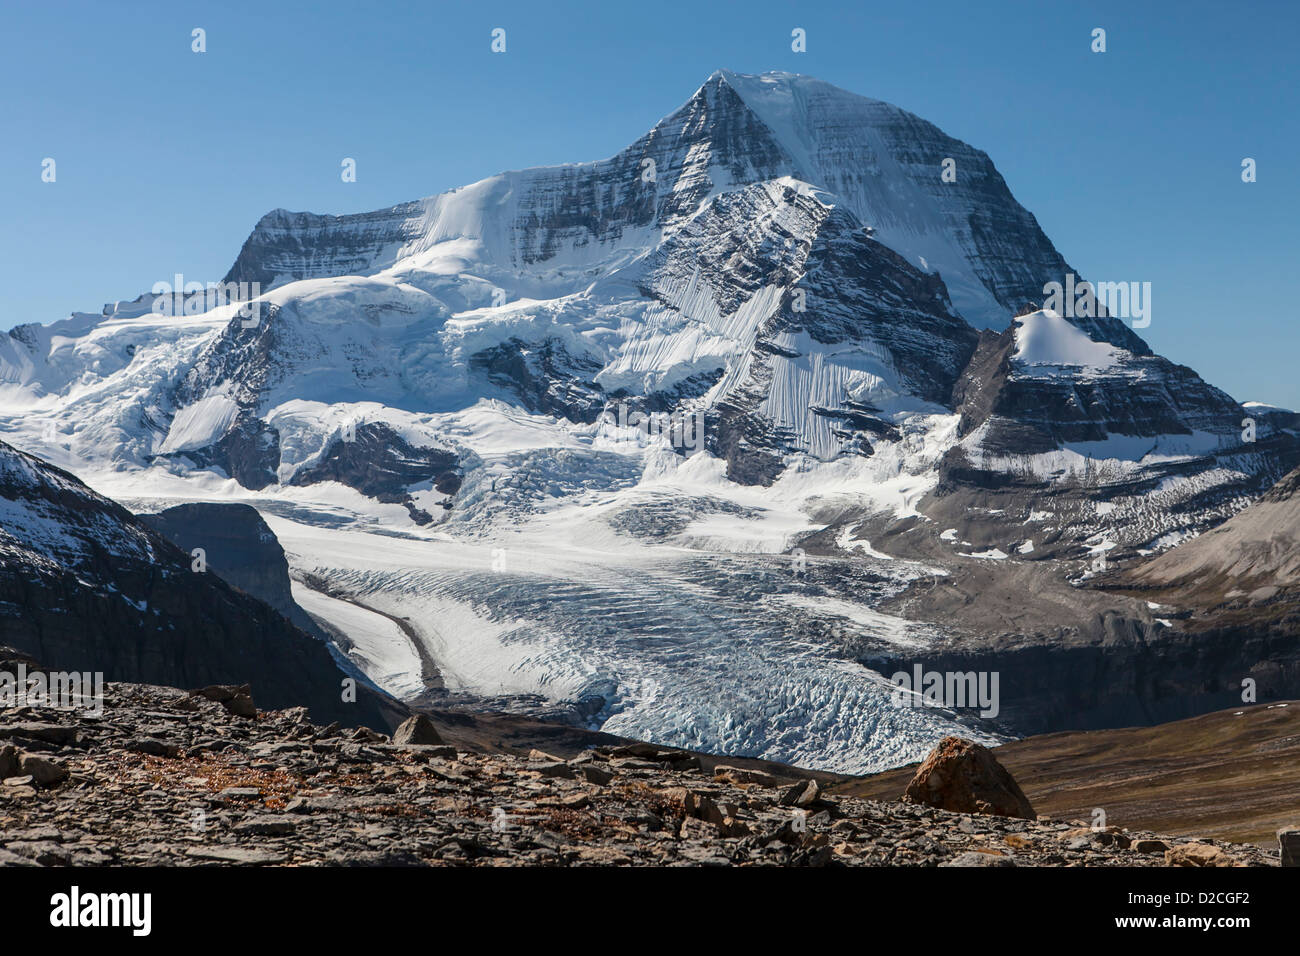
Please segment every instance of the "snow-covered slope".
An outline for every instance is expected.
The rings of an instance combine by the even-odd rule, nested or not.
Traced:
[[[469,270],[517,297],[550,297],[579,290],[590,276],[621,264],[652,245],[711,196],[736,186],[788,177],[818,186],[916,268],[942,276],[959,314],[976,327],[1003,329],[1007,314],[1042,297],[1042,286],[1072,272],[1030,215],[1014,198],[986,154],[946,135],[930,123],[892,105],[853,94],[811,77],[785,73],[748,75],[717,71],[683,106],[622,152],[605,161],[505,173],[447,194],[370,213],[335,217],[277,210],[264,217],[246,243],[226,280],[259,282],[266,288],[303,278],[372,274],[400,265],[443,277]],[[1092,332],[1136,350],[1146,348],[1120,322],[1082,319]],[[945,159],[956,161],[955,182],[940,176]]]
[[[1002,336],[986,333],[955,390],[960,439],[945,454],[938,490],[926,511],[939,522],[955,526],[965,544],[1020,554],[1027,560],[1065,558],[1076,562],[1075,573],[1086,578],[1103,555],[1151,554],[1223,521],[1267,488],[1298,461],[1296,437],[1281,419],[1253,418],[1244,407],[1188,369],[1151,353],[1142,354],[1091,339],[1054,311],[1041,310],[1017,317]]]
[[[1179,589],[1201,595],[1211,595],[1220,600],[1244,600],[1256,603],[1271,601],[1281,592],[1294,592],[1300,585],[1300,470],[1293,471],[1250,506],[1212,530],[1129,569],[1124,579],[1144,587]]]
[[[1011,357],[1023,374],[1032,374],[1042,371],[1050,375],[1059,375],[1062,369],[1073,368],[1091,371],[1104,371],[1114,368],[1117,363],[1119,350],[1109,344],[1096,342],[1055,312],[1042,310],[1016,318],[1015,349]]]

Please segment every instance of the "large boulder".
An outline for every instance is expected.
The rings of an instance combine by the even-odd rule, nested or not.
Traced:
[[[1026,797],[1011,775],[996,759],[988,748],[965,739],[950,736],[943,739],[922,763],[905,791],[902,799],[954,812],[1007,816],[1033,820],[1037,816]]]
[[[20,759],[17,749],[11,745],[0,746],[0,780],[19,775]]]
[[[1300,828],[1286,827],[1276,831],[1280,847],[1280,864],[1285,867],[1300,867]]]
[[[1230,867],[1235,865],[1235,860],[1221,848],[1208,844],[1179,844],[1165,852],[1165,866],[1192,867]]]
[[[392,742],[398,745],[441,745],[443,741],[432,722],[428,717],[422,714],[417,714],[406,719],[396,730],[393,735]]]

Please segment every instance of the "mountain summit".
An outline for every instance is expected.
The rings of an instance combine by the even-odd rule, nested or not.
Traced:
[[[832,204],[842,207],[918,270],[942,276],[958,313],[975,327],[1003,329],[1009,315],[1028,303],[1042,302],[1042,286],[1072,271],[1027,211],[1017,203],[988,156],[900,108],[848,92],[814,78],[787,73],[741,74],[719,69],[684,104],[611,160],[506,173],[448,193],[370,213],[333,217],[277,210],[262,218],[226,279],[260,282],[265,290],[295,279],[378,272],[456,240],[468,244],[476,260],[504,280],[543,264],[613,264],[628,250],[656,241],[696,213],[704,201],[737,185],[788,178],[816,186]],[[1139,353],[1145,344],[1120,323],[1099,319],[1089,331]],[[939,178],[944,160],[954,161],[955,182]],[[576,287],[556,275],[552,293]]]

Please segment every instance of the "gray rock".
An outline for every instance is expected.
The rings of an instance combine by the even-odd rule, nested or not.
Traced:
[[[782,793],[780,799],[780,805],[785,806],[807,807],[817,801],[820,794],[820,787],[816,781],[811,779],[797,783],[785,789]]]
[[[558,762],[539,763],[527,765],[526,769],[539,774],[544,777],[573,779],[575,775],[574,769],[566,763],[557,761]]]
[[[408,718],[399,725],[393,735],[392,742],[398,745],[442,745],[444,742],[430,719],[425,714],[418,714]]]
[[[185,855],[193,859],[239,865],[276,865],[286,861],[286,855],[282,852],[248,848],[224,847],[198,847],[187,850]]]
[[[970,851],[964,852],[949,860],[938,865],[944,867],[1015,867],[1015,863],[1010,857],[988,853]]]
[[[241,694],[246,695],[251,695],[251,685],[211,685],[190,692],[192,696],[200,697],[215,702],[224,703]]]
[[[254,787],[228,787],[218,793],[217,798],[221,800],[242,800],[257,799],[261,797],[261,789]]]
[[[1169,844],[1165,841],[1157,839],[1139,839],[1133,842],[1132,849],[1136,852],[1146,854],[1164,854],[1169,848]]]
[[[1284,828],[1277,831],[1278,840],[1280,845],[1281,865],[1285,867],[1300,867],[1300,829],[1294,828]]]
[[[23,722],[14,724],[0,725],[0,739],[18,737],[63,746],[76,744],[78,736],[78,727],[51,723]]]
[[[60,763],[50,759],[29,754],[24,754],[20,761],[20,767],[23,773],[31,776],[37,786],[48,788],[56,787],[67,779],[70,771]]]
[[[179,747],[154,738],[135,738],[126,742],[124,749],[134,752],[161,757],[176,757],[180,751]]]
[[[221,702],[228,712],[236,716],[246,718],[257,718],[257,709],[250,694],[240,692],[228,700]]]
[[[291,835],[298,829],[298,821],[291,817],[280,815],[267,815],[250,818],[240,822],[234,826],[233,831],[236,835],[273,836],[284,836]]]

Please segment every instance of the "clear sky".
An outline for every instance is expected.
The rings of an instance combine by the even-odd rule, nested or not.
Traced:
[[[1092,279],[1152,282],[1152,323],[1141,333],[1159,352],[1194,368],[1235,397],[1300,407],[1300,309],[1293,294],[1300,223],[1300,5],[1293,0],[1119,2],[764,2],[391,2],[37,2],[3,1],[0,28],[0,330],[28,321],[46,322],[137,295],[178,272],[195,282],[221,279],[257,218],[274,207],[340,214],[368,210],[436,193],[511,168],[603,158],[619,150],[684,101],[714,69],[799,71],[908,109],[989,153],[1013,191],[1079,273]],[[357,182],[340,181],[342,158],[357,159]],[[191,53],[191,30],[206,29],[207,53]],[[1257,160],[1258,182],[1240,180],[1244,157]],[[791,29],[807,31],[807,53],[791,51]],[[490,32],[506,29],[506,53],[492,54]],[[1090,51],[1095,27],[1106,29],[1107,53]],[[44,158],[56,161],[56,182],[41,182]]]

